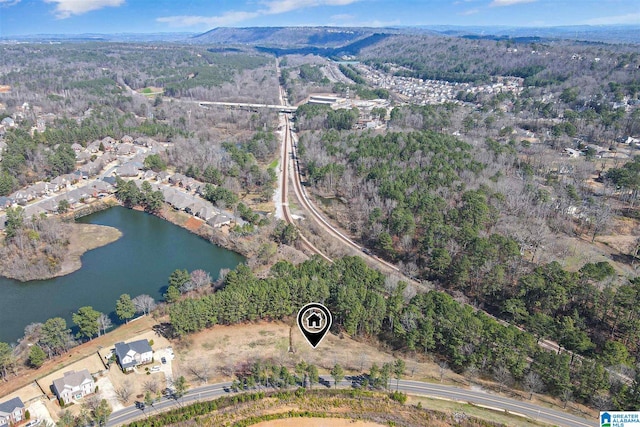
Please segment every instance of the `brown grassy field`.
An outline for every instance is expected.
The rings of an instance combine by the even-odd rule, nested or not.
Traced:
[[[371,422],[359,421],[344,419],[309,418],[297,418],[295,419],[286,419],[261,422],[257,424],[254,424],[254,427],[380,427],[385,425]]]

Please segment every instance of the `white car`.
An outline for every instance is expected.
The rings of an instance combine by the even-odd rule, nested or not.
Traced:
[[[159,372],[161,368],[159,365],[155,365],[150,368],[150,372]]]
[[[26,425],[25,423],[25,427],[33,427],[38,425],[42,422],[41,421],[40,419],[36,419],[29,421]]]

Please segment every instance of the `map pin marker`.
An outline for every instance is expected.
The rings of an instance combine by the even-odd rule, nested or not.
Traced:
[[[297,318],[298,327],[309,343],[313,348],[317,347],[330,329],[332,322],[332,317],[330,312],[324,305],[317,303],[309,303],[300,309]]]

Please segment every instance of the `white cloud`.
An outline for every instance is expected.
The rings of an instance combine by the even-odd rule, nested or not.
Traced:
[[[598,18],[591,19],[584,22],[589,25],[615,25],[636,24],[640,24],[640,12],[636,13],[630,13],[622,15],[610,16]]]
[[[157,22],[166,23],[172,26],[177,27],[206,26],[222,26],[231,25],[254,18],[261,16],[281,14],[299,9],[322,6],[342,6],[351,4],[362,0],[264,0],[259,3],[264,7],[253,12],[239,11],[228,11],[220,15],[214,16],[170,16],[157,18]]]
[[[47,3],[55,3],[56,5],[55,13],[57,18],[64,19],[74,15],[79,15],[91,11],[107,7],[117,7],[122,5],[126,0],[43,0]]]
[[[0,0],[0,7],[7,7],[12,6],[17,4],[22,0]]]
[[[463,16],[468,16],[473,15],[479,13],[479,9],[475,8],[476,9],[468,9],[457,14]]]
[[[490,6],[509,6],[519,4],[531,3],[536,1],[538,0],[493,0],[490,4]]]
[[[157,18],[157,22],[166,23],[173,27],[182,27],[205,26],[211,27],[228,26],[259,16],[259,13],[254,12],[230,11],[221,15],[209,17],[205,16],[191,16],[187,15],[163,17]]]
[[[265,14],[278,14],[304,8],[322,6],[342,6],[351,4],[360,0],[269,0],[261,2],[266,6]]]

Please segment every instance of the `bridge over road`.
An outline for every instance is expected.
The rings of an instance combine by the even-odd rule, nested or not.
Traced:
[[[276,110],[279,112],[288,113],[292,113],[296,111],[298,107],[292,106],[279,105],[267,104],[245,103],[224,102],[204,101],[190,101],[182,100],[182,102],[191,102],[196,103],[201,106],[205,107],[209,105],[214,106],[232,107],[253,109],[258,108],[266,108]]]

